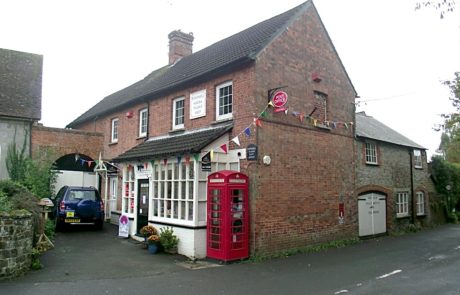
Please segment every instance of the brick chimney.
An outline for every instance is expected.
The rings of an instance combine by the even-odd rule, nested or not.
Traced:
[[[193,33],[188,34],[183,32],[179,30],[175,30],[168,34],[169,42],[169,64],[173,64],[181,58],[192,54],[193,40],[194,40]]]

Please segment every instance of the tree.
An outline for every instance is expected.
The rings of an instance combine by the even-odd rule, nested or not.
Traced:
[[[451,162],[460,163],[460,72],[456,72],[454,75],[454,79],[442,82],[449,88],[451,94],[449,98],[456,109],[456,112],[449,114],[443,114],[442,116],[444,119],[444,124],[440,126],[443,131],[441,138],[441,142],[440,149],[444,155],[445,159]]]
[[[428,1],[424,1],[418,2],[416,4],[416,10],[420,9],[423,7],[431,7],[439,11],[440,13],[440,18],[443,19],[446,13],[451,12],[455,9],[456,5],[456,4],[455,0],[432,0]]]

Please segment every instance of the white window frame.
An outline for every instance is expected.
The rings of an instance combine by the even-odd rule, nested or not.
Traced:
[[[419,192],[416,192],[416,202],[417,214],[418,216],[422,216],[426,214],[425,211],[425,193],[421,191],[417,191]]]
[[[172,128],[175,129],[180,129],[184,128],[185,116],[185,99],[184,97],[180,97],[173,100],[173,105]],[[175,120],[179,118],[180,113],[178,113],[177,103],[182,101],[183,102],[182,111],[181,118],[182,116],[182,123],[177,124]]]
[[[365,160],[366,164],[378,165],[378,159],[377,144],[372,142],[365,142]]]
[[[216,87],[216,120],[220,120],[231,119],[233,116],[233,101],[234,103],[233,94],[233,83],[234,82],[231,81],[221,84]],[[221,98],[220,94],[220,90],[230,86],[232,90],[229,96],[231,100],[231,104],[227,104],[231,106],[231,111],[227,113],[220,114],[221,105],[220,102],[220,98]]]
[[[409,196],[408,192],[399,192],[397,193],[396,202],[396,215],[398,218],[401,217],[405,217],[409,216]]]
[[[122,199],[122,213],[126,214],[131,217],[134,216],[135,210],[134,212],[135,204],[135,177],[134,166],[130,165],[125,165],[123,168],[123,176]]]
[[[148,120],[148,109],[146,108],[139,110],[139,137],[143,137],[147,136]]]
[[[417,168],[423,168],[422,157],[422,155],[421,150],[416,149],[416,150],[413,151],[414,159],[414,167]]]
[[[118,142],[119,126],[119,119],[117,118],[113,118],[111,121],[111,142],[114,143]]]

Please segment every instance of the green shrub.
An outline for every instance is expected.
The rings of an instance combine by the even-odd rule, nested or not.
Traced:
[[[0,191],[0,211],[10,212],[13,208],[12,204],[9,199],[5,192]]]
[[[55,225],[53,220],[47,219],[44,226],[44,232],[49,239],[52,240],[54,239],[55,233]]]
[[[174,232],[173,229],[169,227],[165,227],[160,229],[160,240],[161,244],[164,248],[166,250],[177,248],[177,247],[179,240],[175,234],[174,236]]]

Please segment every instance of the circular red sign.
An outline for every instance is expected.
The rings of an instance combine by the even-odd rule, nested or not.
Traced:
[[[278,91],[273,95],[272,102],[274,106],[274,107],[279,108],[283,106],[287,103],[288,97],[287,93],[283,91]]]

